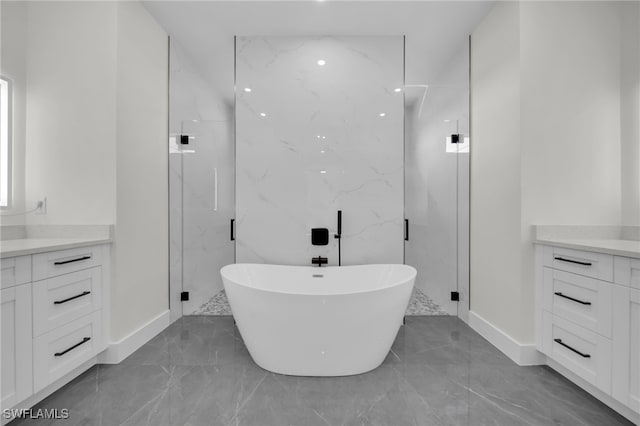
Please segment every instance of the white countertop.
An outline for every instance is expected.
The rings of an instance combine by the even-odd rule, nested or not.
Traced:
[[[548,238],[546,239],[537,239],[533,242],[536,244],[549,245],[595,252],[627,257],[640,258],[640,241],[615,239],[576,238]]]
[[[29,255],[56,250],[60,250],[109,243],[113,241],[109,238],[33,238],[6,240],[0,241],[0,258],[6,258],[25,255]]]

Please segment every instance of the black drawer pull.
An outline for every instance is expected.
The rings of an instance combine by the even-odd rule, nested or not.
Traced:
[[[567,259],[560,257],[554,257],[555,260],[571,263],[587,266],[592,266],[592,263],[588,262],[584,262]]]
[[[586,354],[585,354],[581,352],[562,342],[562,340],[558,338],[554,339],[555,342],[570,350],[584,358],[590,358],[591,356],[592,355]]]
[[[76,344],[61,352],[56,353],[53,355],[57,357],[65,355],[68,352],[87,342],[91,340],[91,338],[89,337],[84,337],[82,341]]]
[[[565,295],[560,292],[555,292],[554,294],[561,297],[565,298],[583,305],[591,305],[591,302],[579,300],[572,297],[568,296]]]
[[[91,256],[82,256],[84,257],[69,260],[65,261],[58,262],[54,262],[54,265],[59,266],[57,265],[62,265],[75,262],[91,259]]]
[[[91,293],[90,291],[85,291],[82,293],[77,295],[63,300],[55,301],[52,303],[57,304],[62,304],[78,298],[82,297]]]

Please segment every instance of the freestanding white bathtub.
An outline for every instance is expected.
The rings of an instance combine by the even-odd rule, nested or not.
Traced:
[[[388,353],[400,327],[412,292],[417,272],[413,267],[399,264],[328,267],[283,266],[256,264],[232,264],[221,268],[221,274],[234,318],[244,341],[254,361],[262,368],[277,373],[301,376],[342,376],[363,373],[374,369],[382,363]]]

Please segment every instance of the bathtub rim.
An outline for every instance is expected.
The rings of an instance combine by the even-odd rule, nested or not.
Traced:
[[[225,285],[225,279],[232,283],[252,290],[285,295],[320,297],[335,297],[375,292],[382,291],[397,287],[412,281],[415,283],[415,279],[417,276],[417,269],[412,266],[404,264],[368,264],[356,265],[317,267],[293,265],[265,264],[257,263],[234,263],[223,266],[220,270],[221,277],[223,278],[223,285]],[[326,293],[294,292],[271,289],[253,286],[241,283],[224,274],[224,269],[230,269],[235,266],[248,266],[292,268],[305,268],[313,271],[318,270],[350,268],[362,268],[374,266],[388,266],[408,268],[410,272],[408,276],[401,280],[397,280],[383,286],[377,288],[360,290],[341,293]]]

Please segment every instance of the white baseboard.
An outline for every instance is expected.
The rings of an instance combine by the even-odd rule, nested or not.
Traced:
[[[98,363],[103,364],[116,364],[121,362],[138,349],[170,325],[170,311],[166,310],[143,326],[116,342],[110,342],[106,350],[98,355]]]
[[[516,363],[521,366],[540,365],[544,365],[546,357],[536,349],[535,344],[521,344],[480,316],[473,311],[469,311],[469,326]]]

